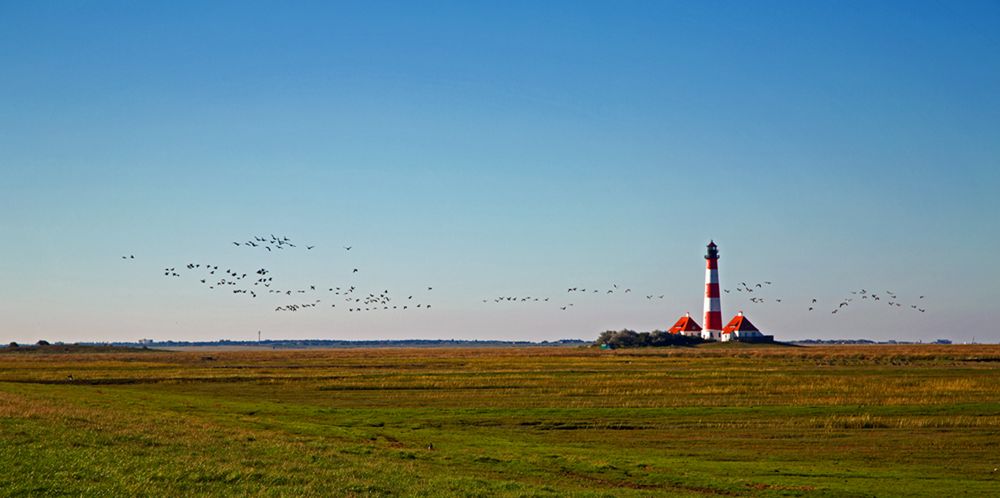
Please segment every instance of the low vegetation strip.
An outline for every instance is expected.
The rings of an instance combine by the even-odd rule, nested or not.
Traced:
[[[199,352],[137,352],[7,355],[0,358],[0,469],[0,495],[324,495],[328,496],[455,495],[528,496],[845,496],[948,496],[958,489],[975,496],[995,495],[1000,485],[995,443],[1000,437],[1000,363],[981,359],[1000,358],[999,346],[826,346],[795,348],[644,348],[602,351],[596,348],[408,349]]]

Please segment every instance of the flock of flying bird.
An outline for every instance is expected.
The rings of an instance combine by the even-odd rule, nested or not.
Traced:
[[[781,304],[788,301],[778,297],[764,297],[774,282],[766,281],[750,283],[743,281],[731,289],[723,289],[725,294],[729,294],[733,297],[739,296],[754,305],[769,303]],[[837,307],[832,310],[831,314],[836,314],[843,308],[858,300],[868,300],[873,303],[883,301],[891,307],[900,308],[905,307],[898,295],[890,291],[885,291],[882,295],[863,289],[850,292],[853,297],[846,297],[839,300]],[[551,297],[504,295],[480,299],[482,303],[507,305],[516,304],[547,303],[551,301]],[[597,288],[571,287],[566,290],[567,294],[572,294],[596,297],[606,297],[613,294],[628,294],[633,292],[631,288],[621,288],[616,284],[612,284],[610,288]],[[637,299],[643,298],[647,301],[663,300],[667,294],[636,294]],[[566,311],[575,307],[577,299],[572,302],[561,303],[557,305],[560,310]],[[819,304],[818,298],[812,298],[806,311],[813,311]],[[927,309],[917,304],[909,304],[907,308],[923,313]],[[918,300],[923,300],[925,296],[920,295]]]
[[[898,295],[891,291],[885,291],[881,295],[863,288],[850,291],[851,296],[846,297],[836,300],[838,304],[830,313],[835,315],[844,308],[850,306],[854,301],[862,302],[866,301],[872,303],[883,301],[890,307],[901,309],[904,305]],[[738,292],[749,294],[762,291],[772,284],[769,280],[751,285],[743,281],[734,289]],[[751,296],[748,300],[754,304],[763,304],[769,300],[763,297]],[[811,297],[807,311],[814,311],[819,305],[819,300]],[[926,312],[926,308],[918,304],[907,304],[908,308],[922,313]],[[783,303],[781,298],[769,299],[776,303]],[[921,295],[917,299],[921,304],[925,296]],[[730,289],[726,289],[724,293],[730,293]]]
[[[376,292],[359,291],[357,285],[323,286],[312,284],[298,288],[281,287],[276,284],[270,270],[261,267],[249,274],[214,264],[189,263],[180,269],[166,266],[163,270],[165,277],[180,278],[183,272],[192,273],[199,283],[211,290],[226,289],[237,295],[245,295],[252,299],[265,295],[287,298],[298,297],[297,302],[281,304],[273,309],[277,312],[293,312],[325,306],[329,298],[329,308],[337,308],[338,301],[349,313],[400,310],[432,309],[430,303],[414,302],[414,295],[397,298],[387,289]],[[885,304],[893,308],[905,308],[923,313],[927,310],[922,304],[925,296],[920,295],[916,303],[904,304],[897,294],[890,291],[879,293],[862,288],[850,291],[850,295],[839,300],[830,313],[835,314],[850,306],[863,302]],[[663,300],[667,294],[634,294],[631,288],[621,288],[613,282],[609,287],[568,287],[565,293],[572,296],[600,298],[615,295],[635,295],[636,300],[644,297],[646,301]],[[772,285],[771,281],[748,283],[743,281],[734,287],[723,291],[733,297],[740,295],[754,305],[772,302],[781,305],[783,298],[764,297]],[[564,312],[574,308],[578,299],[567,299],[557,304],[551,296],[524,296],[504,295],[484,298],[481,303],[505,304],[552,303]],[[291,250],[299,247],[289,237],[270,234],[270,237],[254,236],[244,242],[232,242],[237,247],[260,248],[272,252]],[[807,311],[813,311],[821,304],[817,298],[811,298]],[[122,260],[135,260],[135,255],[122,255]],[[351,275],[359,274],[359,268],[352,268]],[[315,245],[304,245],[305,250],[313,250]],[[353,246],[343,246],[344,251],[350,251]],[[427,291],[432,291],[434,287],[426,286]]]
[[[357,285],[323,286],[311,284],[297,288],[281,287],[275,282],[270,270],[262,267],[251,273],[238,271],[215,264],[203,263],[189,263],[181,267],[163,267],[163,276],[173,278],[181,278],[183,273],[192,275],[200,284],[210,290],[228,290],[235,295],[243,295],[253,299],[267,295],[289,298],[293,296],[300,298],[297,302],[282,304],[275,307],[274,312],[293,312],[320,307],[325,298],[341,302],[341,308],[351,312],[423,310],[431,309],[432,305],[421,301],[414,301],[415,295],[395,300],[388,289],[377,292],[360,292]],[[298,248],[288,236],[276,236],[272,234],[270,238],[255,236],[243,243],[233,242],[237,247],[263,248],[270,252]],[[125,260],[135,260],[135,255],[121,256]],[[351,275],[359,274],[359,268],[352,268]],[[306,250],[315,249],[315,245],[305,245]],[[344,251],[350,251],[354,246],[343,246]],[[335,301],[328,307],[338,308]],[[426,286],[427,291],[432,291],[434,287]]]
[[[846,297],[841,300],[836,308],[830,312],[835,315],[842,308],[849,306],[856,298],[861,300],[858,302],[867,301],[873,303],[884,300],[889,307],[901,308],[905,305],[900,302],[899,298],[893,291],[885,291],[882,296],[875,292],[864,289],[849,291],[854,297]],[[917,298],[921,304],[907,304],[908,308],[922,313],[926,312],[926,308],[922,307],[922,303],[925,296],[921,295]],[[813,299],[812,303],[816,303],[816,299]],[[808,309],[813,311],[813,306]]]
[[[282,250],[286,248],[293,248],[298,247],[286,236],[280,237],[270,234],[270,238],[259,236],[253,236],[253,238],[242,243],[238,242],[232,242],[236,246],[244,246],[256,248],[258,247],[265,249],[270,252],[274,249]],[[307,246],[304,247],[308,250],[312,250],[315,246]]]

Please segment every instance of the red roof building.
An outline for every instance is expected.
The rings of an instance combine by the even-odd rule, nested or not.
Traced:
[[[667,331],[672,334],[679,334],[687,336],[700,336],[702,327],[687,313],[682,317]]]
[[[723,332],[729,332],[744,331],[748,332],[753,331],[760,332],[744,315],[741,310],[723,329]]]
[[[768,339],[773,340],[773,336],[766,336],[745,317],[741,310],[737,315],[733,317],[727,325],[723,329],[721,336],[722,341],[740,340],[743,341],[758,342],[767,341]]]

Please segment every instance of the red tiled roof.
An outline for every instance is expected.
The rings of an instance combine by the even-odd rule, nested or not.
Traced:
[[[741,312],[732,318],[732,319],[723,329],[723,333],[728,333],[738,331],[744,332],[755,331],[760,332]]]
[[[698,325],[690,315],[685,315],[678,320],[668,331],[670,333],[675,334],[683,332],[698,332],[702,330],[702,327]]]

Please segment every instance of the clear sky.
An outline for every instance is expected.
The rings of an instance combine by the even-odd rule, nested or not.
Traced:
[[[1000,208],[1000,5],[996,2],[198,2],[0,2],[0,341],[178,339],[322,338],[592,339],[603,329],[665,329],[688,310],[701,322],[705,244],[712,238],[719,244],[724,321],[741,309],[763,330],[781,339],[853,337],[998,342]],[[321,291],[253,297],[208,287],[187,263],[210,264],[244,273],[267,267],[277,289],[356,287],[359,294],[388,292],[403,310],[351,313],[341,296]],[[276,252],[232,244],[274,233],[300,246]],[[861,289],[898,295],[899,308],[849,294]],[[735,286],[767,281],[756,304]],[[498,296],[549,297],[550,302],[493,303]],[[317,307],[288,313],[275,307],[318,300]],[[602,290],[599,294],[566,293],[572,287]],[[181,277],[164,277],[163,268],[176,268]],[[833,315],[844,298],[856,299]]]

